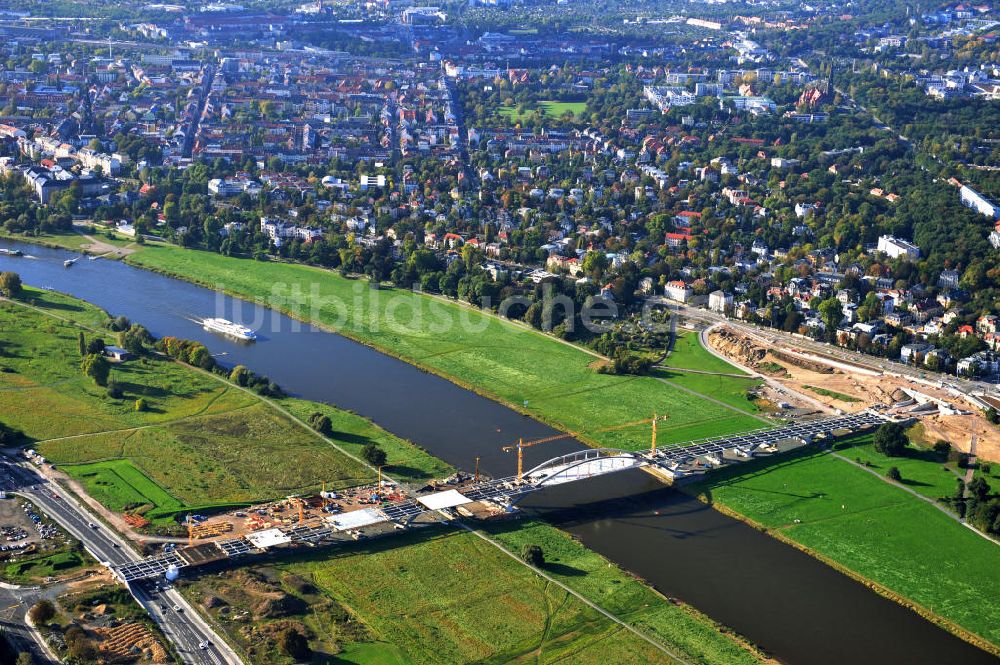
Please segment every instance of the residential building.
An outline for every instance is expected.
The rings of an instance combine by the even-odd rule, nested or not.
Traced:
[[[891,258],[905,257],[912,260],[920,259],[920,249],[915,245],[907,241],[886,235],[880,236],[878,240],[877,251],[885,254]]]

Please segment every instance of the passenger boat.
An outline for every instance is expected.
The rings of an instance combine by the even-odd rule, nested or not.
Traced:
[[[230,321],[222,318],[210,318],[203,320],[202,324],[205,330],[222,334],[246,341],[252,341],[256,340],[256,334],[254,330],[250,328]]]

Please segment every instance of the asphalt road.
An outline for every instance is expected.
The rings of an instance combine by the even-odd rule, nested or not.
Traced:
[[[26,615],[31,606],[48,594],[37,588],[31,587],[13,588],[4,586],[0,591],[0,627],[5,633],[5,637],[12,645],[17,653],[27,652],[32,655],[33,661],[36,665],[54,665],[59,662],[51,658],[40,642],[41,636],[29,628],[26,622]]]
[[[79,540],[90,554],[104,565],[117,566],[143,558],[131,546],[96,519],[88,510],[57,485],[48,481],[26,465],[21,465],[6,457],[0,457],[0,489],[18,494],[30,500],[71,535]],[[177,650],[184,662],[196,665],[239,665],[243,662],[176,590],[156,591],[150,581],[142,585],[133,585],[131,590],[136,599],[148,612]],[[205,642],[209,643],[206,649],[199,648]]]

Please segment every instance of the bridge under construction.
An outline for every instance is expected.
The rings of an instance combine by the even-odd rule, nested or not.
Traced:
[[[518,451],[518,472],[515,476],[475,482],[461,489],[450,489],[412,498],[323,517],[320,524],[303,524],[269,529],[244,536],[183,547],[111,569],[125,584],[159,577],[188,568],[229,560],[241,560],[281,547],[334,545],[363,537],[366,530],[406,529],[420,518],[452,519],[454,509],[477,502],[494,505],[511,512],[518,500],[528,494],[559,484],[578,481],[627,470],[644,468],[662,478],[673,480],[703,473],[713,468],[779,452],[784,444],[803,445],[857,433],[895,420],[875,409],[858,413],[732,435],[707,438],[663,447],[656,447],[655,437],[656,417],[652,421],[654,434],[653,445],[649,450],[631,451],[603,448],[586,449],[551,459],[526,471],[521,468],[521,448],[535,442],[509,447]]]

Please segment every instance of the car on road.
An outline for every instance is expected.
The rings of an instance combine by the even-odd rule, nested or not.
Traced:
[[[200,649],[205,650],[210,646],[210,642],[206,640],[201,642],[198,645]]]
[[[184,609],[180,606],[176,604],[173,606],[173,610],[176,612],[182,612],[183,610]]]
[[[97,524],[93,522],[89,522],[88,525],[89,527],[93,529],[97,529],[99,528]]]

